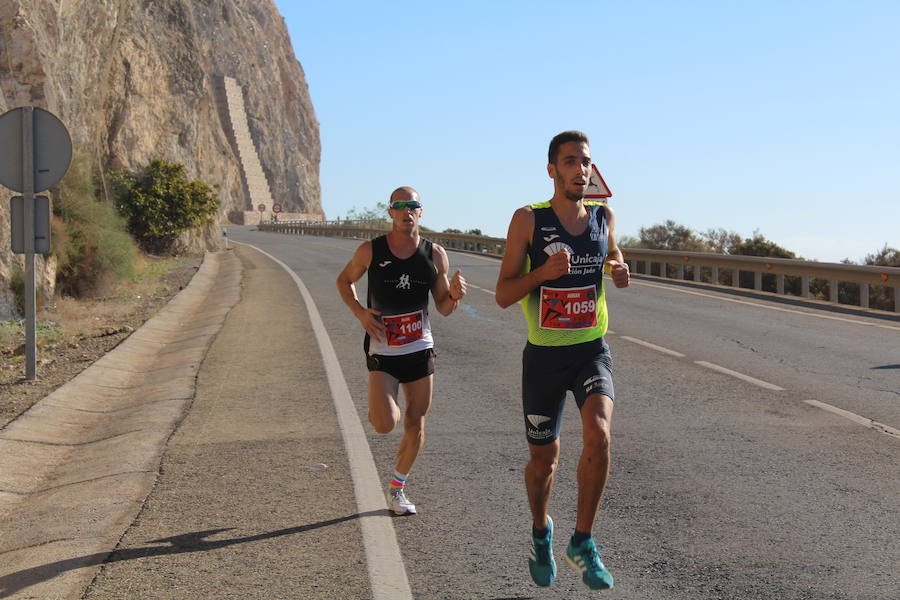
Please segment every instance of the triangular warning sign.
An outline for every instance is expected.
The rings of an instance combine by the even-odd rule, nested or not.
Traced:
[[[608,198],[612,196],[612,194],[605,182],[596,165],[592,163],[592,170],[587,188],[586,189],[585,198]]]

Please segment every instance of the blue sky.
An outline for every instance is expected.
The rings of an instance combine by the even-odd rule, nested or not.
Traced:
[[[564,129],[581,129],[591,137],[593,158],[612,191],[619,235],[636,235],[639,229],[672,219],[699,232],[721,227],[750,237],[755,231],[804,257],[824,261],[857,260],[885,245],[900,246],[900,1],[761,0],[752,2],[692,1],[457,1],[450,3],[402,2],[296,2],[276,0],[307,78],[320,126],[322,203],[328,219],[343,216],[353,207],[371,208],[401,184],[418,189],[425,205],[422,224],[438,230],[480,228],[485,234],[503,237],[515,208],[551,197],[552,183],[545,171],[549,138]]]

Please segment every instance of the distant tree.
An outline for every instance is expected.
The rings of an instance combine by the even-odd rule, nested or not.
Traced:
[[[639,238],[634,236],[625,235],[623,236],[617,236],[617,243],[620,248],[641,248],[641,242]]]
[[[461,234],[463,233],[462,230],[454,228],[447,228],[442,231],[442,233]]]
[[[388,216],[388,207],[387,203],[381,202],[377,202],[374,207],[359,209],[355,207],[351,208],[346,215],[345,220],[387,220]]]
[[[732,249],[741,244],[742,240],[741,235],[733,231],[728,231],[722,228],[717,229],[710,229],[700,235],[705,244],[708,248],[708,251],[721,254],[733,254]]]
[[[881,250],[871,254],[867,254],[863,260],[866,265],[900,267],[900,250],[888,246],[886,243]]]
[[[737,244],[731,245],[730,254],[752,256],[771,257],[791,259],[796,259],[797,257],[795,253],[784,248],[772,241],[765,238],[759,231],[755,231],[752,238],[747,238]]]
[[[639,232],[640,247],[651,249],[693,251],[703,251],[707,249],[702,240],[688,227],[678,224],[672,220],[668,220],[664,223],[648,227],[642,227]]]
[[[481,230],[477,228],[473,229],[471,229],[466,232],[466,234],[477,236],[483,236],[483,234]]]

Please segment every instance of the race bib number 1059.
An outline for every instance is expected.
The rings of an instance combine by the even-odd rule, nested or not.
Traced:
[[[422,310],[411,313],[382,317],[382,321],[386,329],[388,346],[400,346],[408,344],[423,338],[423,330],[424,322]]]
[[[540,309],[541,314],[540,327],[544,329],[566,330],[591,328],[597,326],[597,309],[596,290],[595,286],[591,285],[580,288],[559,288],[541,287],[540,292],[541,296]]]

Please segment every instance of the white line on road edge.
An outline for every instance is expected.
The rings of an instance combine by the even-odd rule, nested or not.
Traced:
[[[669,355],[681,358],[685,357],[686,355],[679,352],[662,347],[640,339],[628,336],[620,336],[620,338],[646,347]]]
[[[702,366],[739,379],[766,389],[777,391],[784,391],[784,388],[778,386],[752,377],[726,368],[715,364],[704,361],[693,361],[697,364]]]
[[[765,304],[723,297],[717,295],[687,290],[669,285],[638,281],[632,280],[632,284],[660,288],[681,293],[706,297],[713,299],[747,305],[755,307],[818,318],[840,321],[860,325],[900,331],[900,327],[881,324],[834,316],[777,307]]]
[[[250,244],[245,244],[268,257],[285,269],[295,282],[305,302],[322,357],[349,460],[365,549],[368,569],[374,600],[404,600],[413,598],[396,536],[373,458],[330,338],[312,297],[301,279],[284,263],[270,254]]]
[[[467,287],[470,287],[476,289],[495,295],[495,292],[491,290],[475,285],[471,283],[467,282]]]
[[[866,427],[871,428],[886,434],[900,439],[900,430],[891,427],[881,423],[831,405],[815,400],[805,400],[804,402],[813,406],[840,416]]]

